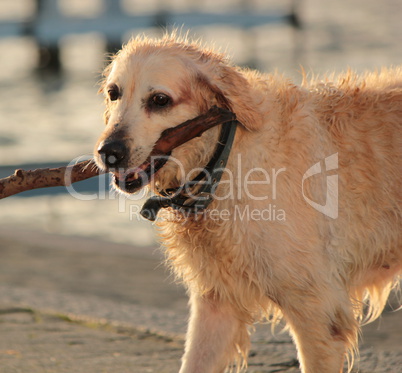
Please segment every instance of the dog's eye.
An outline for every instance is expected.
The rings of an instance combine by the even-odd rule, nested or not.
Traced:
[[[161,93],[160,93],[153,95],[151,99],[153,104],[156,106],[161,107],[163,107],[169,104],[171,100],[169,96],[165,94]]]
[[[112,101],[116,101],[120,97],[120,93],[119,88],[115,85],[109,86],[107,92],[110,100]]]

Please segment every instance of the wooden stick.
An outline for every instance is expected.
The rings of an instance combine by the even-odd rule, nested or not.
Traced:
[[[167,155],[175,148],[183,144],[196,137],[198,137],[207,130],[217,125],[226,123],[235,120],[236,118],[235,114],[228,110],[213,106],[210,110],[205,113],[185,122],[175,127],[163,131],[159,139],[156,143],[150,156],[161,155]]]
[[[67,186],[79,181],[82,181],[100,174],[101,172],[92,160],[80,162],[74,165],[56,168],[45,168],[25,171],[21,169],[17,169],[14,174],[0,180],[0,199],[2,199],[21,192],[34,189],[49,187],[63,186]]]
[[[89,160],[78,163],[74,165],[56,168],[46,168],[26,171],[20,169],[16,170],[14,174],[0,180],[0,199],[8,197],[24,191],[40,188],[60,186],[67,186],[79,181],[85,180],[103,173],[96,165],[93,160]],[[216,107],[212,107],[209,111],[193,119],[187,121],[175,127],[163,131],[159,139],[156,143],[150,155],[150,156],[163,155],[168,155],[175,148],[198,136],[207,130],[217,125],[226,123],[235,120],[235,114],[227,110]]]

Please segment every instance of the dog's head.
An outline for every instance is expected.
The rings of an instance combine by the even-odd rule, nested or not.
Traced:
[[[218,128],[212,129],[203,134],[200,138],[192,140],[174,150],[170,159],[154,159],[149,163],[149,155],[162,132],[204,112],[214,105],[234,110],[230,93],[235,89],[247,91],[247,81],[233,68],[228,66],[222,55],[200,48],[196,45],[177,41],[170,37],[158,41],[142,39],[130,41],[114,58],[104,73],[105,78],[101,89],[105,97],[106,109],[104,117],[106,126],[95,147],[95,160],[99,167],[113,172],[115,185],[127,192],[131,193],[152,182],[159,190],[179,186],[183,181],[196,175],[190,175],[191,170],[204,166],[212,153],[218,137]],[[252,110],[248,109],[244,118],[239,118],[245,125],[254,123]]]

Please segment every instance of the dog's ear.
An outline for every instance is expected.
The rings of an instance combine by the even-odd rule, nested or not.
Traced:
[[[243,75],[234,68],[229,66],[220,66],[218,70],[220,74],[210,79],[204,74],[199,72],[196,77],[197,83],[202,89],[211,95],[217,106],[233,111],[241,124],[250,131],[258,130],[262,125],[263,117],[259,110],[256,97],[252,97],[252,92],[251,85]],[[209,100],[204,97],[204,100]]]
[[[197,84],[201,89],[201,92],[204,92],[203,97],[203,103],[205,106],[204,110],[208,109],[208,104],[211,99],[215,101],[214,103],[218,106],[232,111],[233,110],[231,101],[226,97],[219,87],[211,83],[208,79],[204,74],[199,73],[196,78]]]

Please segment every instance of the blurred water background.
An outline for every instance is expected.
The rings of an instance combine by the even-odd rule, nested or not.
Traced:
[[[54,0],[62,16],[73,21],[77,19],[92,20],[107,16],[108,6],[121,5],[124,14],[134,17],[132,30],[127,30],[121,37],[123,41],[140,33],[152,36],[161,35],[161,29],[151,24],[145,28],[141,19],[165,20],[166,14],[180,14],[184,12],[226,14],[230,12],[247,17],[251,14],[271,16],[289,15],[291,10],[297,10],[297,18],[285,18],[293,22],[271,22],[255,25],[249,23],[247,29],[235,25],[184,25],[184,29],[190,29],[190,35],[200,37],[227,52],[237,64],[253,67],[268,73],[276,69],[299,83],[301,66],[308,72],[319,74],[342,71],[351,68],[359,72],[402,63],[402,0],[286,0],[282,1],[266,0],[206,0],[202,2],[190,0],[125,0],[120,3],[116,0]],[[16,168],[31,168],[64,165],[81,155],[90,155],[94,144],[103,127],[102,116],[102,98],[97,93],[100,74],[106,59],[105,50],[112,48],[100,32],[70,33],[59,39],[61,71],[50,72],[38,67],[38,46],[33,36],[14,36],[1,31],[14,22],[32,20],[35,10],[35,0],[0,0],[0,177],[8,176]],[[62,234],[95,237],[100,239],[146,246],[152,245],[155,239],[151,223],[138,219],[138,198],[126,201],[108,191],[108,180],[104,177],[84,186],[77,199],[62,188],[20,194],[0,201],[0,222],[3,231],[33,230]],[[59,32],[56,21],[48,31],[48,37]],[[105,18],[100,25],[106,29],[109,21]]]

